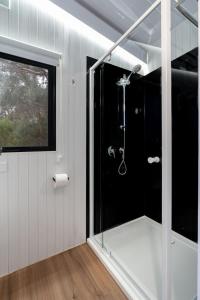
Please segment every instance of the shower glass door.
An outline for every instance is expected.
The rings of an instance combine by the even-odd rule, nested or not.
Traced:
[[[171,240],[172,262],[172,299],[180,300],[193,300],[197,299],[197,268],[198,208],[198,30],[197,26],[198,14],[198,2],[195,0],[186,0],[184,1],[171,1],[172,9],[171,49],[172,53],[172,61],[171,65],[172,71],[172,159],[172,227]]]
[[[162,296],[162,180],[161,175],[162,171],[161,162],[162,158],[161,117],[161,9],[159,5],[151,12],[121,46],[140,58],[132,58],[132,63],[127,63],[126,52],[120,59],[115,49],[110,58],[101,65],[99,84],[100,84],[100,96],[95,104],[96,115],[95,120],[99,121],[99,127],[94,136],[99,139],[98,152],[100,156],[98,169],[100,178],[101,190],[97,195],[101,195],[100,204],[99,229],[96,233],[96,238],[110,257],[127,276],[132,284],[140,287],[140,293],[144,299],[160,300]],[[151,6],[147,3],[142,7],[141,15]]]
[[[164,37],[161,39],[161,15],[165,17],[166,10],[161,12],[159,1],[142,1],[140,16],[147,11],[152,3],[156,3],[155,8],[120,46],[128,52],[114,50],[111,55],[95,70],[94,105],[94,198],[92,220],[92,231],[96,240],[101,246],[111,261],[123,272],[134,287],[141,299],[161,300],[197,300],[197,294],[198,190],[198,60],[197,0],[176,1],[171,0],[171,82],[172,102],[167,103],[167,96],[170,98],[167,80],[164,80],[167,72],[165,56],[169,54],[165,48],[161,46],[161,40],[166,47]],[[167,159],[168,154],[166,149],[172,147],[172,176],[166,179],[166,166],[171,163]],[[163,107],[172,107],[172,123],[166,125],[165,112],[170,117],[170,110],[162,111]],[[172,125],[172,145],[168,133]],[[172,210],[170,210],[171,203],[170,186],[172,182]],[[169,144],[163,139],[162,132],[167,135]],[[167,8],[167,1],[162,0],[162,7]],[[162,19],[162,32],[164,32],[164,23]],[[126,29],[132,25],[131,19]]]

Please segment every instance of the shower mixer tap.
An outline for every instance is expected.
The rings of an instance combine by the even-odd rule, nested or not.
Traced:
[[[109,156],[114,158],[115,160],[115,148],[114,150],[113,146],[109,146],[108,149],[108,154]]]
[[[124,150],[125,152],[124,148],[120,147],[122,148],[119,148],[119,152],[122,154],[124,154]]]
[[[120,129],[125,131],[126,130],[126,126],[124,125],[120,125]]]

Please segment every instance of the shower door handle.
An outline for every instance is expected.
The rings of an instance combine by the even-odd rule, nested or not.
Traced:
[[[158,163],[160,163],[160,159],[157,155],[156,157],[148,157],[147,161],[148,161],[149,164]]]

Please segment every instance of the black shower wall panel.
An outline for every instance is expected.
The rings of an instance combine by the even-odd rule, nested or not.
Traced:
[[[104,64],[95,73],[95,171],[95,199],[94,203],[95,227],[95,234],[130,221],[141,216],[145,215],[160,223],[162,219],[162,151],[161,120],[161,69],[156,70],[144,77],[135,76],[126,90],[126,98],[127,124],[126,135],[127,143],[126,160],[128,172],[125,176],[119,176],[118,167],[121,161],[119,149],[122,145],[123,133],[119,128],[122,121],[122,87],[117,87],[116,82],[125,74],[130,74],[127,70],[108,64]],[[172,149],[173,158],[172,175],[172,218],[173,230],[192,240],[197,242],[197,203],[198,181],[198,111],[197,102],[198,80],[198,51],[195,49],[172,62],[172,134],[173,138]],[[156,164],[148,164],[148,157],[160,156],[161,162]],[[109,157],[108,150],[111,145],[117,153],[115,158]],[[88,66],[95,61],[88,57]]]
[[[197,230],[198,222],[197,218],[198,206],[198,49],[195,49],[182,56],[172,62],[172,229],[182,235],[196,242],[197,240]],[[158,164],[150,165],[146,162],[149,156],[161,156],[162,149],[161,130],[161,70],[157,70],[140,80],[143,81],[145,94],[145,133],[145,175],[146,179],[145,184],[145,215],[161,223],[162,210],[161,177],[162,166]]]
[[[95,139],[94,143],[95,153],[95,164],[94,168],[95,176],[95,197],[94,204],[95,226],[95,234],[130,221],[144,215],[143,160],[144,162],[144,123],[143,98],[134,96],[131,86],[127,87],[126,94],[126,116],[127,120],[126,137],[126,154],[127,174],[123,176],[118,175],[118,168],[121,162],[121,155],[119,150],[123,145],[123,132],[120,128],[122,121],[122,107],[123,103],[122,87],[118,87],[116,83],[124,74],[129,74],[129,71],[109,64],[103,64],[95,73],[95,110],[94,114],[95,124]],[[111,145],[115,151],[115,158],[108,156],[108,149]],[[88,64],[93,62],[91,58],[88,58]]]

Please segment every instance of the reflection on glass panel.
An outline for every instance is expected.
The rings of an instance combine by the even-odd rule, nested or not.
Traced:
[[[10,8],[10,1],[12,0],[0,0],[0,6],[2,6],[6,8]]]
[[[132,283],[140,286],[144,299],[161,299],[162,295],[162,230],[161,206],[162,202],[161,191],[161,88],[160,7],[158,6],[120,46],[127,50],[134,55],[133,63],[126,68],[121,60],[120,66],[116,58],[117,51],[112,52],[111,61],[102,64],[99,81],[96,81],[96,88],[100,87],[100,95],[95,96],[95,168],[96,172],[95,183],[96,188],[94,204],[96,217],[95,224],[96,238],[102,241],[102,246],[128,276]]]
[[[173,299],[178,300],[196,299],[197,291],[197,249],[198,195],[198,48],[197,13],[197,0],[188,1],[179,1],[178,6],[172,1],[173,10],[172,11],[172,76],[172,131],[173,135],[172,152],[173,159],[172,172],[172,272],[172,291]]]
[[[142,299],[162,299],[162,155],[161,74],[161,13],[159,5],[136,29],[120,46],[127,50],[134,56],[133,63],[126,66],[122,60],[117,60],[115,50],[112,54],[111,60],[104,62],[96,73],[95,86],[95,162],[94,230],[95,236],[109,256],[124,272],[133,285],[139,286],[142,293]],[[198,155],[198,115],[197,98],[198,82],[197,13],[197,0],[176,2],[172,0],[172,97],[173,163],[172,170],[173,174],[172,183],[173,188],[171,249],[172,249],[172,300],[194,300],[197,294],[196,290],[197,274],[197,177]]]

